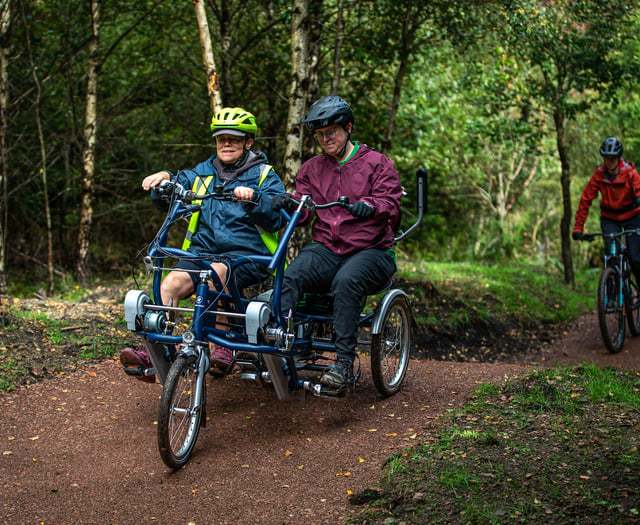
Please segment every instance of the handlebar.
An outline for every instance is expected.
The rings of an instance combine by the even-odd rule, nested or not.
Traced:
[[[290,201],[296,206],[294,207],[300,207],[301,204],[312,212],[316,209],[325,209],[333,207],[341,207],[350,211],[353,206],[349,201],[349,197],[345,196],[340,196],[337,201],[327,203],[323,204],[318,204],[313,201],[309,196],[305,196],[308,198],[304,198],[299,201],[292,197],[290,197]]]
[[[175,198],[187,206],[195,200],[201,201],[213,198],[225,201],[256,204],[252,201],[238,199],[235,195],[233,190],[225,190],[223,185],[215,185],[212,192],[201,195],[198,195],[191,190],[187,190],[180,184],[174,181],[168,180],[163,180],[155,189],[156,193],[163,199],[168,200]]]
[[[584,233],[580,241],[592,242],[595,238],[600,237],[607,239],[616,239],[628,235],[640,235],[640,229],[632,229],[623,231],[610,233],[597,232],[599,233]]]

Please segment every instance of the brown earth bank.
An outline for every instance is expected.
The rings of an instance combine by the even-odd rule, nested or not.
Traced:
[[[12,392],[0,394],[0,524],[123,524],[144,523],[199,524],[334,524],[347,522],[357,509],[348,498],[376,484],[382,475],[381,468],[389,457],[428,439],[438,428],[440,415],[465,403],[471,390],[482,382],[502,381],[525,373],[533,367],[589,362],[625,369],[639,369],[640,338],[628,339],[621,354],[609,354],[600,341],[595,315],[587,315],[556,336],[543,337],[505,359],[482,362],[447,361],[443,358],[412,359],[403,389],[393,397],[383,399],[373,386],[367,360],[363,359],[363,375],[356,391],[344,400],[334,402],[309,396],[303,409],[278,401],[272,389],[245,383],[238,374],[208,379],[207,426],[201,430],[192,460],[180,471],[172,472],[163,465],[157,450],[156,421],[161,385],[143,383],[122,373],[116,356],[80,366],[74,371],[49,370],[48,379],[36,378]],[[108,318],[121,307],[104,303],[101,314],[109,313],[101,327],[109,344],[115,344],[120,334],[113,332]],[[58,305],[59,315],[79,315]],[[2,344],[8,344],[4,330]]]

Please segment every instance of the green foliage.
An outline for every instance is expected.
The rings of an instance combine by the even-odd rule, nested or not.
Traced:
[[[620,487],[631,487],[640,471],[637,455],[638,441],[634,427],[639,404],[640,377],[638,373],[599,368],[593,365],[575,367],[535,371],[501,384],[482,385],[463,408],[442,417],[436,433],[427,433],[425,442],[395,457],[393,463],[388,463],[376,500],[360,513],[370,523],[402,522],[407,523],[570,523],[587,521],[591,523],[633,523],[640,510],[631,493]]]
[[[477,2],[376,2],[368,0],[345,4],[339,94],[351,102],[356,115],[355,138],[379,149],[388,139],[390,111],[402,56],[408,57],[390,153],[408,193],[404,215],[406,225],[414,218],[415,170],[422,165],[430,171],[428,209],[424,224],[400,248],[407,254],[427,260],[505,261],[534,256],[549,262],[558,259],[558,224],[561,201],[555,140],[548,134],[553,125],[542,103],[555,97],[544,77],[554,71],[566,101],[565,114],[576,118],[565,129],[571,163],[581,182],[571,188],[574,200],[598,160],[595,149],[605,135],[620,135],[631,160],[638,148],[632,127],[639,104],[628,75],[637,73],[638,42],[634,5],[618,1],[604,5],[593,2],[546,4],[531,1]],[[140,187],[142,177],[157,170],[190,167],[213,153],[208,126],[211,117],[201,60],[201,51],[192,5],[148,0],[133,4],[119,0],[102,5],[99,48],[98,139],[93,225],[90,263],[94,274],[127,274],[136,253],[151,239],[161,219]],[[47,258],[39,141],[35,118],[36,93],[31,58],[37,69],[55,252],[53,265],[65,273],[74,267],[81,187],[89,7],[65,0],[24,3],[25,15],[14,9],[9,51],[8,178],[7,223],[8,271],[38,282],[46,278],[41,269]],[[291,5],[287,2],[233,2],[207,2],[210,27],[225,105],[245,105],[257,115],[259,129],[257,144],[277,167],[282,163],[288,103]],[[336,72],[337,1],[312,4],[313,23],[319,24],[317,75],[309,85],[309,98],[329,93]]]

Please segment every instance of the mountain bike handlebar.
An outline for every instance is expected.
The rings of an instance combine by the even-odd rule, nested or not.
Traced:
[[[608,233],[601,232],[595,233],[584,233],[580,241],[592,242],[595,238],[600,237],[607,239],[616,239],[626,235],[640,235],[640,228],[636,229],[632,229],[618,232]]]

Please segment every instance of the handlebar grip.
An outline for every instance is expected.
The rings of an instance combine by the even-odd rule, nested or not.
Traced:
[[[417,201],[416,205],[418,214],[422,213],[426,213],[426,205],[428,194],[428,173],[424,167],[420,167],[416,172],[416,177]]]

